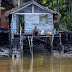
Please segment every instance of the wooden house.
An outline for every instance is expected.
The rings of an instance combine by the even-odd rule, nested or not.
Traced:
[[[16,8],[12,9],[8,11],[4,14],[5,17],[9,15],[12,15],[11,24],[11,32],[12,30],[14,35],[15,34],[19,33],[20,29],[21,27],[22,28],[23,31],[24,29],[24,34],[27,35],[32,35],[32,32],[35,26],[37,26],[37,27],[39,30],[39,35],[41,35],[41,31],[44,30],[44,35],[48,33],[49,32],[51,32],[52,33],[54,29],[54,23],[58,21],[58,19],[59,13],[55,12],[54,11],[47,8],[41,5],[34,1],[30,1],[28,2],[27,2]],[[20,23],[21,25],[21,26],[20,28]]]
[[[16,8],[14,8],[6,12],[3,17],[4,17],[4,18],[9,16],[9,20],[11,23],[10,22],[11,30],[10,28],[11,32],[11,40],[14,40],[14,37],[17,35],[19,35],[20,39],[20,45],[22,48],[23,43],[21,43],[21,37],[24,37],[20,35],[29,36],[32,35],[30,36],[32,36],[31,41],[30,41],[30,40],[28,36],[29,43],[30,44],[30,42],[32,43],[31,44],[31,45],[28,46],[30,46],[30,50],[32,50],[31,47],[32,49],[33,44],[32,44],[33,40],[32,42],[33,36],[32,37],[33,34],[33,30],[35,27],[36,25],[39,31],[39,35],[41,36],[48,37],[47,33],[48,34],[49,33],[52,35],[49,37],[52,37],[52,41],[51,44],[52,46],[54,35],[54,23],[57,22],[59,17],[58,18],[59,14],[60,13],[54,12],[54,11],[43,6],[39,4],[33,0],[30,1],[25,3]],[[14,57],[14,52],[18,51],[17,52],[19,51],[15,49],[13,51],[13,59]],[[12,15],[12,19],[11,17]],[[32,55],[32,51],[31,52]]]

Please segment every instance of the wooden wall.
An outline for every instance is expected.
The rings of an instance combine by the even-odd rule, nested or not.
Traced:
[[[54,26],[53,23],[53,14],[48,12],[45,10],[39,7],[34,5],[34,14],[32,12],[32,8],[33,10],[32,5],[29,6],[18,11],[15,13],[21,13],[19,14],[24,13],[28,13],[26,14],[22,15],[24,16],[24,33],[27,34],[32,34],[32,32],[36,25],[39,30],[39,34],[41,34],[41,32],[44,28],[45,30],[45,34],[48,32],[53,32],[54,27],[52,26]],[[21,28],[19,27],[20,25],[18,18],[19,19],[17,16],[16,20],[16,24],[15,22],[16,26],[15,24],[16,28],[17,29]],[[30,13],[31,13],[33,14],[27,14]],[[36,13],[37,13],[37,14],[36,15]]]
[[[24,15],[25,19],[24,17],[25,21],[25,24],[24,22],[25,26],[25,30],[24,28],[25,32],[24,30],[25,34],[32,34],[32,32],[36,25],[39,30],[39,34],[41,34],[41,31],[45,29],[44,34],[49,33],[47,32],[52,32],[53,30],[53,15],[49,13],[47,14],[33,14],[29,15],[29,14]]]

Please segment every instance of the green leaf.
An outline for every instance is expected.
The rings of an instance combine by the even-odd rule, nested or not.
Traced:
[[[0,7],[0,10],[4,10],[5,8],[4,7]]]

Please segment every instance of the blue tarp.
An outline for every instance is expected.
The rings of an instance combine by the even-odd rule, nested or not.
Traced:
[[[13,33],[16,33],[16,19],[13,19]],[[11,28],[12,26],[12,19],[11,21]],[[12,32],[12,27],[11,30]]]
[[[5,31],[5,28],[0,28],[1,31]]]

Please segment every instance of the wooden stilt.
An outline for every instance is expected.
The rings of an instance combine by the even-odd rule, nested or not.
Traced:
[[[71,40],[71,34],[69,39]]]
[[[14,38],[13,42],[13,46],[12,53],[12,59],[16,58],[14,57],[21,59],[21,51],[20,42],[18,41],[21,41],[17,39],[16,41]]]
[[[22,33],[21,24],[20,25],[20,42],[21,54],[21,60],[23,57],[23,37]]]
[[[52,33],[51,44],[51,52],[52,54],[53,47],[53,43],[54,37],[54,33]]]
[[[64,45],[62,45],[62,52],[60,53],[64,53]]]
[[[33,59],[33,36],[31,37],[28,36],[29,45],[30,49],[30,52]]]
[[[66,40],[68,43],[68,34],[66,32]]]
[[[62,45],[61,37],[61,33],[59,34],[60,38],[59,36],[60,41],[60,45]]]
[[[62,45],[61,34],[62,33],[59,34],[60,38],[59,36],[60,42],[61,49],[60,49],[62,54],[63,52],[64,54],[64,45]]]

